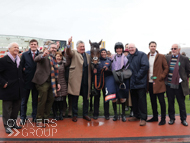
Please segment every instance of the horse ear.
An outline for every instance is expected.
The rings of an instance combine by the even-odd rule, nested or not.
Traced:
[[[102,39],[99,43],[100,46],[102,42]]]
[[[90,45],[92,45],[91,40],[89,40]]]

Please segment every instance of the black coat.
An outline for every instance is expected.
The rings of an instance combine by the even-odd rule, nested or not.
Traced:
[[[31,50],[30,48],[29,51],[23,53],[21,59],[21,66],[26,69],[23,72],[23,77],[24,81],[25,85],[24,83],[24,88],[29,89],[33,89],[33,88],[35,85],[32,81],[33,78],[36,70],[36,66],[37,64],[38,63],[34,62],[32,55]],[[37,55],[36,53],[35,58],[39,53],[38,49],[37,51]]]
[[[139,49],[136,49],[136,51],[133,55],[129,54],[127,57],[129,61],[129,67],[132,71],[132,75],[130,79],[130,89],[134,89],[147,88],[147,75],[149,68],[149,61],[147,55],[143,52],[137,50]]]
[[[24,82],[22,76],[22,69],[21,64],[18,69],[17,66],[13,61],[12,61],[8,55],[7,55],[2,58],[0,58],[0,100],[17,100],[21,99],[21,98],[23,94],[23,86]],[[3,88],[5,84],[5,83],[9,82],[6,88]]]

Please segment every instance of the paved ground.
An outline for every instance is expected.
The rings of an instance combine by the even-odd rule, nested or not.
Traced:
[[[133,122],[129,122],[115,121],[117,122],[112,121],[112,117],[110,120],[105,120],[104,118],[100,118],[97,120],[93,120],[89,122],[81,118],[80,117],[76,123],[72,122],[71,118],[63,119],[65,120],[55,122],[55,124],[46,124],[46,128],[39,128],[33,123],[29,121],[24,125],[22,129],[16,131],[16,129],[13,134],[6,134],[3,125],[2,121],[2,117],[0,117],[0,142],[27,142],[25,141],[34,142],[106,142],[110,142],[114,143],[119,142],[127,142],[131,143],[133,142],[137,143],[150,142],[190,142],[190,126],[186,127],[181,124],[179,116],[176,116],[176,121],[174,125],[167,124],[162,126],[158,126],[158,122],[149,123],[145,126],[139,126],[139,121]],[[189,114],[187,122],[190,124],[190,116]],[[170,120],[167,116],[167,122]]]

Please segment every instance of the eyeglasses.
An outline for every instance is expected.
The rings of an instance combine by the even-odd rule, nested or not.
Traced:
[[[177,50],[177,48],[171,48],[171,50]]]

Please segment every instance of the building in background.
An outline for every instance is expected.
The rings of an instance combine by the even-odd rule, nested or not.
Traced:
[[[190,57],[190,47],[182,47],[180,53],[185,52],[186,55],[189,59]]]
[[[60,49],[64,49],[64,48],[66,45],[66,40],[60,40],[56,39],[58,40],[52,39],[46,39],[33,37],[21,36],[5,35],[0,35],[0,57],[3,57],[5,54],[6,56],[6,54],[8,50],[8,48],[7,48],[9,44],[13,42],[17,42],[19,44],[19,48],[21,52],[23,52],[27,50],[28,48],[29,50],[29,41],[32,39],[36,39],[38,42],[39,49],[41,47],[43,47],[45,41],[50,40],[52,40],[56,42],[57,41],[59,41],[60,45]]]

